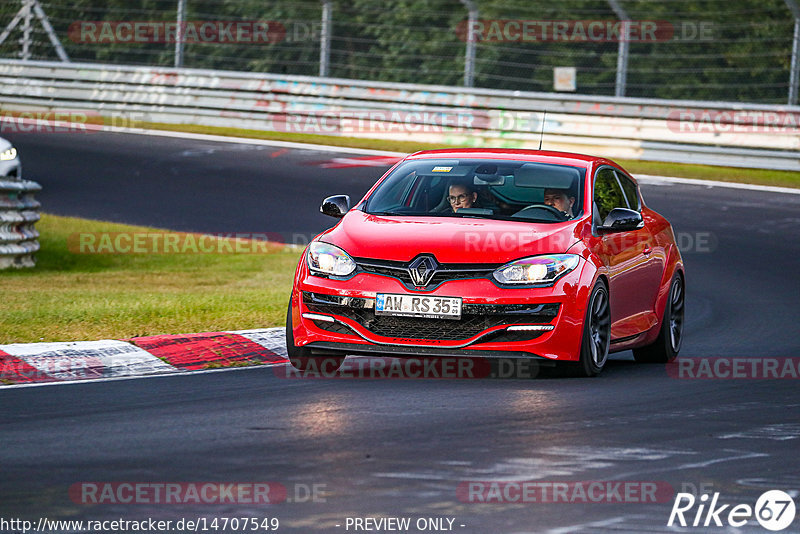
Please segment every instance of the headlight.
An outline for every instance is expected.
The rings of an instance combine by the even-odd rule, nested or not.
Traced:
[[[338,276],[346,276],[352,273],[356,269],[356,265],[354,261],[348,254],[338,247],[325,243],[316,241],[310,244],[306,258],[309,269],[315,273]]]
[[[553,254],[528,257],[507,264],[494,271],[493,276],[499,282],[505,284],[530,284],[551,283],[576,268],[579,262],[579,256],[572,254]]]
[[[15,159],[17,156],[17,151],[15,147],[10,147],[0,153],[0,161],[7,161]]]

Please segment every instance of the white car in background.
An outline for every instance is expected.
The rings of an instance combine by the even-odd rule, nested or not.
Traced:
[[[23,180],[20,159],[16,149],[8,140],[0,137],[0,270],[12,267],[35,267],[34,254],[41,248],[38,241],[39,233],[33,226],[40,218],[38,211],[40,204],[34,197],[34,193],[41,191],[41,186],[35,182]]]
[[[0,138],[0,177],[8,177],[14,179],[21,179],[21,165],[17,151],[9,141],[3,138]]]

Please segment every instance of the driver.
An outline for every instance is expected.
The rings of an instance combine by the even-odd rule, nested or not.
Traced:
[[[453,212],[456,212],[460,209],[474,207],[478,196],[477,192],[469,184],[457,183],[450,185],[447,199]]]
[[[544,192],[544,204],[555,208],[565,214],[568,219],[574,217],[572,210],[575,201],[575,197],[570,195],[568,189],[563,189],[547,188]]]

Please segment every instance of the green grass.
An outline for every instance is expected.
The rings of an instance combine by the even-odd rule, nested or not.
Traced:
[[[185,333],[267,327],[283,325],[295,266],[301,250],[289,247],[273,247],[261,253],[109,254],[83,254],[70,249],[69,243],[77,244],[76,235],[85,232],[160,232],[154,229],[49,215],[44,215],[36,226],[40,233],[41,250],[37,255],[37,267],[30,269],[0,271],[3,304],[0,308],[0,343],[109,339],[122,339],[145,335]]]
[[[763,169],[754,169],[685,164],[631,160],[615,160],[633,175],[644,174],[723,181],[787,187],[800,188],[800,173],[788,171],[778,171]]]
[[[286,132],[274,132],[233,128],[155,123],[141,123],[136,126],[144,128],[228,136],[307,143],[408,153],[423,150],[454,147],[455,145],[422,143],[411,141],[402,141],[305,134]],[[800,173],[788,171],[779,171],[676,163],[633,160],[615,160],[631,173],[670,176],[697,179],[704,179],[800,188]]]
[[[37,266],[32,269],[0,271],[2,302],[0,309],[0,343],[87,340],[106,338],[121,339],[145,335],[170,334],[278,326],[283,324],[294,269],[300,253],[298,249],[279,247],[257,254],[82,254],[70,249],[69,243],[76,244],[76,234],[88,232],[159,232],[155,229],[48,215],[39,222],[41,250],[37,255]],[[800,173],[653,162],[619,160],[631,173],[733,181],[760,184],[800,187]],[[142,124],[141,127],[405,152],[448,146],[405,142],[196,126]]]

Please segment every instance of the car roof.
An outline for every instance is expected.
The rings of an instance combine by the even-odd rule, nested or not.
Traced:
[[[421,151],[409,155],[406,159],[450,158],[499,159],[510,159],[535,162],[542,162],[587,167],[592,163],[614,163],[609,160],[595,156],[566,152],[533,150],[525,149],[483,148],[478,149],[472,148],[464,148],[462,149],[442,149]]]

